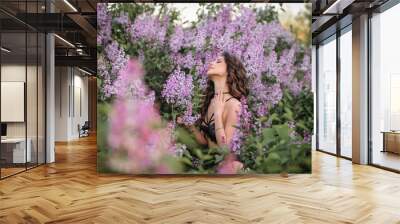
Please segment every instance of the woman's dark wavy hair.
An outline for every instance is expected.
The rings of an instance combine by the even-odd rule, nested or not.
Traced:
[[[227,52],[223,52],[222,56],[223,56],[227,65],[227,84],[229,88],[229,94],[236,98],[240,100],[244,96],[245,98],[248,94],[248,80],[246,75],[246,71],[242,62],[235,56]],[[214,90],[214,86],[213,82],[209,79],[205,92],[205,96],[201,110],[201,116],[198,121],[198,125],[204,119],[207,114],[208,108],[213,97],[215,93]]]

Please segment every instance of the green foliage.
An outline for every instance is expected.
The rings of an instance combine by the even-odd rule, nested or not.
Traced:
[[[289,49],[292,47],[289,43],[282,38],[278,38],[277,43],[274,50],[276,53],[276,54],[278,57],[279,58],[281,54],[282,54],[284,50]]]
[[[97,146],[98,158],[97,162],[98,172],[111,172],[111,169],[108,167],[107,162],[107,158],[109,158],[110,154],[109,150],[108,149],[107,139],[108,131],[108,115],[111,109],[111,105],[109,103],[103,102],[98,101],[97,108]]]
[[[307,134],[312,133],[313,129],[313,96],[311,91],[301,91],[298,96],[293,96],[286,90],[283,94],[283,98],[271,111],[272,115],[273,113],[277,119],[274,120],[272,124],[280,123],[295,122],[296,126],[294,131],[299,134],[303,137]]]
[[[227,148],[215,147],[205,147],[198,144],[193,134],[189,133],[185,128],[179,127],[175,131],[176,137],[176,142],[187,146],[183,152],[183,156],[179,158],[183,166],[182,173],[203,174],[212,174],[216,173],[218,165],[225,157],[229,152]]]
[[[198,19],[196,22],[192,22],[192,26],[198,25],[197,24],[201,21],[209,17],[215,16],[218,13],[222,6],[222,3],[199,3],[200,8],[198,9],[196,13],[198,17]]]
[[[270,124],[270,126],[263,129],[260,136],[254,133],[249,136],[244,144],[242,153],[239,158],[247,169],[246,172],[267,173],[277,173],[281,172],[296,173],[300,173],[311,172],[311,142],[304,142],[304,136],[312,132],[313,124],[313,103],[311,91],[304,91],[298,96],[291,96],[288,91],[285,91],[283,98],[271,111],[270,115],[266,118],[261,118],[262,122],[266,124]],[[295,127],[290,127],[288,123],[295,123]]]
[[[257,9],[257,22],[263,24],[278,20],[278,11],[276,6],[266,4],[264,8]],[[282,6],[282,5],[281,3],[280,6]],[[282,9],[282,7],[281,7],[281,11]]]
[[[158,4],[128,4],[120,3],[116,3],[114,4],[110,4],[109,9],[113,16],[118,16],[122,13],[126,13],[132,21],[139,15],[146,13],[153,14],[157,5]]]

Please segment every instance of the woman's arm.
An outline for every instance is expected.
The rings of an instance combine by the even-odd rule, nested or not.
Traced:
[[[208,142],[207,140],[201,132],[193,125],[188,125],[190,126],[186,126],[194,135],[197,142],[200,144],[204,145],[208,144]],[[183,118],[179,117],[178,116],[177,123],[182,124],[183,124],[182,119]]]
[[[222,114],[215,115],[215,131],[216,135],[217,143],[220,146],[229,146],[234,134],[236,130],[236,126],[238,122],[238,116],[240,108],[240,104],[241,103],[232,101],[232,103],[228,104],[226,107],[226,118],[224,119]]]
[[[208,143],[207,139],[204,136],[194,125],[188,127],[189,129],[194,135],[198,143],[202,144],[203,145],[207,145]]]

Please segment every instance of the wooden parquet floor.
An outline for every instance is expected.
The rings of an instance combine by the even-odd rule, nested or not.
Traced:
[[[366,223],[377,224],[400,223],[400,175],[368,166],[353,165],[351,162],[318,152],[313,152],[313,175],[290,175],[287,179],[278,175],[222,177],[207,177],[197,176],[187,177],[101,175],[96,173],[96,144],[94,136],[67,144],[58,144],[56,148],[56,163],[42,166],[21,174],[0,181],[0,223],[153,223],[316,223]]]

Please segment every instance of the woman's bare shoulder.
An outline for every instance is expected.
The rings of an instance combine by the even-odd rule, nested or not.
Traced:
[[[235,98],[233,98],[227,101],[225,106],[226,108],[227,109],[231,111],[231,110],[236,111],[240,110],[241,106],[241,102],[237,99]]]

